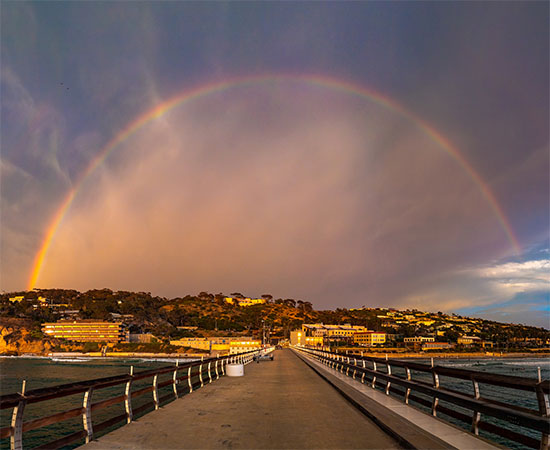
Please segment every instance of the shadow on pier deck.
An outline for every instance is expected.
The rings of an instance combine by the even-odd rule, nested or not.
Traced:
[[[240,448],[270,449],[297,448],[400,448],[399,443],[383,431],[298,358],[291,350],[275,351],[275,360],[245,366],[245,377],[235,378],[224,377],[218,381],[135,421],[86,445],[87,449],[113,449]]]

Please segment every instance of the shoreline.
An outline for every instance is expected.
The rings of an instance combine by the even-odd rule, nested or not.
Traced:
[[[501,359],[514,358],[518,359],[527,358],[550,358],[550,350],[537,352],[480,352],[458,353],[422,353],[418,352],[392,353],[359,351],[354,349],[348,353],[342,353],[351,355],[358,354],[369,357],[382,358],[388,357],[390,359],[428,359],[432,358],[437,359]],[[140,352],[108,352],[104,354],[100,352],[51,352],[43,354],[29,352],[15,355],[7,353],[0,355],[0,357],[25,358],[94,358],[110,359],[125,358],[141,358],[145,359],[166,358],[170,359],[187,358],[215,357],[217,355],[211,355],[207,353],[162,353]]]
[[[137,352],[108,352],[104,354],[100,352],[52,352],[47,354],[27,353],[23,353],[18,355],[8,354],[0,354],[0,358],[20,358],[24,359],[33,358],[58,359],[84,358],[95,359],[126,359],[130,358],[151,359],[165,358],[168,359],[199,359],[202,357],[211,357],[210,355],[202,353],[151,353],[145,352],[141,353]]]
[[[525,352],[510,352],[506,353],[502,352],[480,352],[458,353],[438,353],[434,352],[420,353],[418,352],[392,353],[356,351],[341,354],[357,355],[362,354],[363,356],[379,358],[386,358],[386,354],[389,359],[428,359],[432,358],[437,359],[500,359],[515,358],[519,359],[524,358],[550,358],[550,350],[543,352],[535,352],[531,353]]]

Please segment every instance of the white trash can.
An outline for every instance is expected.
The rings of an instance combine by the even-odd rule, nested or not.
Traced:
[[[237,377],[244,376],[244,364],[238,364],[234,363],[232,364],[228,364],[226,367],[226,375],[232,377]]]

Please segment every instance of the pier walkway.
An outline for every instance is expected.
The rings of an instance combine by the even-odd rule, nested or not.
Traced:
[[[155,411],[84,446],[86,450],[113,449],[207,449],[233,448],[238,449],[294,449],[304,448],[335,449],[370,448],[381,449],[400,448],[399,444],[380,429],[302,361],[290,350],[275,351],[275,360],[249,364],[245,368],[245,376],[236,378],[225,377]]]

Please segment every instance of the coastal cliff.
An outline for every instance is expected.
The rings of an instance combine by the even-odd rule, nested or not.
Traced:
[[[2,319],[0,322],[0,354],[14,355],[29,354],[33,354],[44,355],[50,352],[53,346],[49,340],[40,338],[32,333],[32,325],[28,321],[15,319]]]

